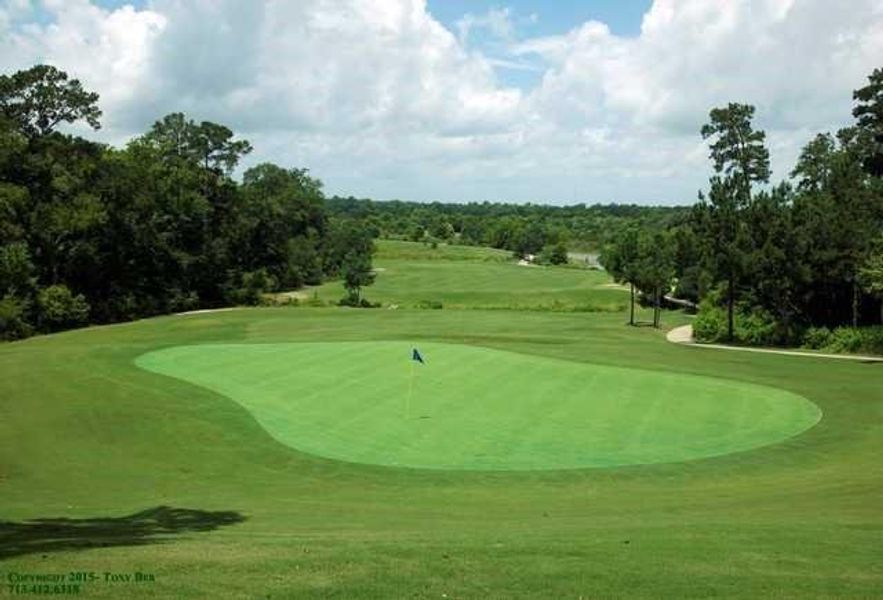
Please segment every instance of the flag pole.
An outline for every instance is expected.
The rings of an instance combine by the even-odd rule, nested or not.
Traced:
[[[406,419],[410,419],[410,410],[413,388],[414,364],[414,360],[411,360],[410,363],[409,388],[406,403]]]

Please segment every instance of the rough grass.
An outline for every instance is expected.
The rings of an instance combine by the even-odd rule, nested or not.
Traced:
[[[877,596],[883,585],[880,551],[883,436],[883,373],[880,366],[784,356],[698,351],[667,343],[657,330],[623,327],[624,314],[443,310],[371,310],[279,308],[169,317],[40,337],[0,346],[0,528],[3,574],[80,571],[154,573],[155,584],[87,584],[82,595],[94,598],[216,597],[239,598],[550,598],[607,597],[654,598],[720,597],[865,598]],[[351,464],[300,453],[273,439],[242,406],[201,386],[138,369],[133,360],[148,351],[191,344],[368,341],[376,339],[467,344],[582,363],[639,368],[671,374],[693,374],[775,387],[806,397],[820,407],[825,417],[807,432],[777,444],[703,460],[617,468],[505,473],[407,469]],[[133,524],[130,515],[194,515],[231,514],[244,516],[200,530],[191,520]],[[70,533],[80,523],[100,518],[108,537],[96,539]],[[68,517],[67,538],[27,520]],[[543,285],[531,278],[513,293],[543,293]],[[12,532],[30,531],[26,550],[17,544]],[[444,292],[437,284],[416,281],[425,291]],[[164,505],[187,512],[148,509]]]
[[[430,244],[397,240],[381,240],[376,241],[377,251],[374,258],[381,261],[392,260],[433,261],[437,260],[503,263],[514,263],[515,261],[511,252],[503,250],[477,246],[452,245],[439,242],[434,249]]]

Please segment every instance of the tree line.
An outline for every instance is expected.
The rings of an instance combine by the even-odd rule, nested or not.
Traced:
[[[708,141],[713,171],[707,187],[684,220],[657,232],[636,226],[618,234],[606,247],[601,260],[617,280],[633,285],[644,296],[658,301],[661,290],[701,303],[694,329],[700,340],[766,344],[804,344],[820,347],[830,343],[831,329],[883,324],[883,69],[875,69],[865,85],[853,93],[855,123],[834,133],[819,133],[804,146],[788,180],[770,186],[771,171],[765,133],[753,127],[754,106],[735,103],[712,109],[700,135]]]
[[[657,207],[608,204],[560,206],[532,204],[511,204],[486,202],[461,204],[436,202],[428,203],[407,202],[398,200],[382,201],[333,196],[327,200],[329,213],[339,218],[361,220],[376,236],[426,242],[444,242],[486,246],[510,251],[519,256],[532,255],[541,256],[551,263],[566,262],[567,249],[597,250],[629,225],[651,228],[662,228],[681,219],[689,211],[688,207]]]
[[[92,323],[107,323],[172,312],[225,305],[258,303],[264,293],[318,283],[329,277],[345,276],[350,304],[360,304],[359,287],[371,282],[371,234],[356,222],[331,218],[326,208],[321,183],[302,169],[291,169],[264,162],[245,171],[240,182],[233,180],[232,172],[253,147],[225,126],[207,121],[197,122],[180,113],[168,114],[121,149],[58,131],[63,124],[82,123],[98,130],[101,116],[96,93],[85,90],[80,82],[52,66],[42,65],[0,77],[0,339],[10,339]]]

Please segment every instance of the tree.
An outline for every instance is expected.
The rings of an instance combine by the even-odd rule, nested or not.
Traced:
[[[751,238],[746,263],[746,278],[750,285],[745,294],[751,306],[762,308],[777,319],[783,339],[792,338],[801,312],[799,305],[800,293],[811,280],[811,272],[804,259],[807,252],[807,239],[802,231],[794,225],[792,205],[793,191],[790,185],[784,182],[768,192],[760,192],[754,199],[745,212],[747,230]]]
[[[542,251],[539,258],[540,262],[555,265],[568,264],[568,252],[566,243],[562,241],[559,241],[553,244],[548,244]]]
[[[343,305],[358,306],[367,305],[361,298],[361,289],[372,284],[376,276],[371,262],[375,247],[370,230],[355,220],[333,221],[325,240],[324,257],[325,273],[335,273],[342,277],[347,294],[339,303]]]
[[[97,105],[99,94],[85,91],[78,79],[69,80],[66,73],[50,65],[37,65],[27,70],[17,72],[11,75],[0,75],[0,115],[11,121],[23,134],[30,138],[49,135],[61,122],[69,123],[84,120],[94,129],[100,129],[99,117],[103,114]]]
[[[812,265],[812,279],[806,293],[814,306],[810,307],[811,318],[821,318],[832,326],[843,321],[842,315],[850,315],[853,326],[858,326],[861,288],[858,279],[858,270],[868,254],[870,242],[876,230],[879,210],[869,175],[864,171],[863,160],[867,154],[868,138],[858,127],[848,127],[837,132],[836,137],[827,134],[819,135],[805,146],[791,175],[797,178],[797,189],[800,194],[795,200],[795,228],[801,231],[808,240],[805,254],[795,258],[800,263]]]
[[[803,193],[818,194],[828,189],[830,185],[833,157],[836,150],[835,140],[829,133],[819,134],[802,149],[795,167],[791,173],[791,178],[798,178],[797,190]]]
[[[863,158],[863,165],[867,172],[876,177],[883,177],[883,68],[876,68],[868,78],[869,82],[866,86],[854,91],[853,98],[857,103],[852,112],[857,121],[857,127],[866,134],[870,142]]]
[[[243,175],[242,192],[244,202],[241,210],[245,228],[237,250],[246,269],[251,270],[265,265],[283,288],[296,288],[306,283],[317,284],[321,280],[322,270],[318,243],[328,227],[323,205],[322,182],[311,177],[305,169],[285,169],[270,163],[263,163],[247,170]]]
[[[630,288],[630,302],[629,325],[635,326],[635,284],[639,276],[639,229],[633,226],[625,229],[615,241],[607,245],[599,258],[601,263],[617,283],[628,283]]]
[[[192,129],[190,143],[194,152],[206,170],[227,174],[231,173],[241,158],[252,151],[252,145],[246,140],[234,140],[234,133],[225,126],[207,121],[204,121]]]
[[[725,108],[715,108],[710,111],[710,122],[701,128],[703,139],[711,139],[710,154],[716,175],[711,178],[707,206],[700,213],[703,217],[701,221],[710,269],[718,279],[726,283],[727,322],[728,340],[732,342],[734,335],[734,307],[736,299],[736,289],[743,275],[747,243],[750,239],[744,229],[743,212],[750,202],[753,183],[766,183],[770,178],[769,153],[764,144],[765,132],[754,130],[751,122],[755,108],[749,105],[731,103]],[[704,204],[704,197],[700,195],[700,204]]]
[[[876,297],[880,300],[880,316],[881,324],[883,324],[883,237],[879,237],[874,244],[874,250],[863,265],[860,271],[860,281],[866,292]]]
[[[178,158],[202,167],[205,171],[220,174],[229,174],[236,166],[241,158],[252,151],[252,145],[246,140],[235,140],[233,132],[225,126],[208,121],[204,121],[198,124],[181,113],[171,113],[154,123],[150,131],[142,139],[157,148],[167,159]]]
[[[674,274],[674,259],[673,252],[674,248],[670,234],[662,231],[642,231],[638,238],[637,285],[652,300],[654,309],[653,326],[659,328],[661,321],[661,305],[664,295],[670,290]]]
[[[672,235],[674,269],[677,276],[677,283],[674,295],[678,298],[697,304],[706,291],[707,285],[707,273],[702,267],[702,249],[699,238],[692,224],[689,222],[676,225],[671,231]]]
[[[30,253],[25,242],[14,242],[0,247],[0,297],[8,294],[20,297],[24,297],[28,295],[34,286],[35,282],[34,271],[34,266],[30,258]]]
[[[370,255],[358,252],[351,252],[346,255],[342,267],[342,272],[344,283],[344,287],[347,292],[345,303],[352,306],[359,306],[363,305],[363,301],[361,297],[361,288],[372,285],[375,279],[376,275],[372,268],[371,259]]]
[[[745,205],[750,199],[751,186],[756,182],[767,183],[770,177],[769,153],[765,145],[765,132],[753,129],[752,120],[755,110],[754,106],[743,104],[731,103],[725,108],[715,108],[710,111],[710,121],[701,128],[702,139],[714,138],[710,144],[710,157],[713,161],[715,172],[735,181],[735,190],[738,194],[736,201],[737,205]]]

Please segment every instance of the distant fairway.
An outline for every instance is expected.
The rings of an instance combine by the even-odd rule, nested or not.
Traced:
[[[272,436],[291,447],[317,455],[354,462],[406,467],[487,470],[518,470],[616,466],[670,462],[720,455],[777,442],[807,429],[816,423],[822,414],[814,404],[790,392],[742,382],[579,363],[457,344],[420,343],[428,365],[410,364],[410,345],[404,341],[315,343],[198,345],[173,347],[145,354],[135,361],[142,368],[192,382],[229,397],[245,407]]]
[[[467,308],[512,309],[593,312],[618,312],[626,310],[629,296],[620,289],[606,287],[610,280],[606,273],[587,269],[516,265],[509,252],[481,248],[442,245],[434,249],[420,243],[380,240],[375,265],[379,270],[375,284],[363,291],[370,301],[402,307],[413,307],[434,302],[440,303],[446,308]],[[330,282],[312,290],[322,301],[335,302],[345,294],[341,282]]]

